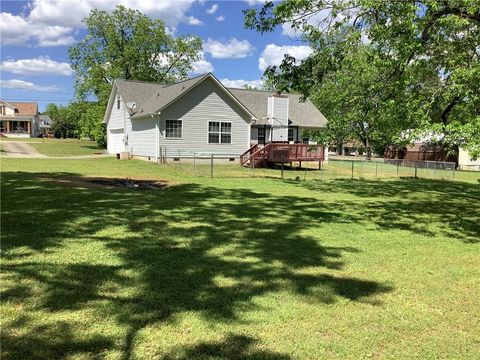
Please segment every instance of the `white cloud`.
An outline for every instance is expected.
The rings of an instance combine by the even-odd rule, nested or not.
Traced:
[[[9,13],[0,13],[0,22],[1,42],[5,45],[22,45],[34,38],[37,42],[38,46],[53,46],[70,45],[75,42],[75,41],[72,35],[74,29],[70,27],[52,26],[41,23],[36,23],[29,20],[31,19],[17,15],[13,15]]]
[[[192,63],[192,65],[193,69],[192,74],[201,74],[211,72],[215,71],[213,66],[210,62],[206,60],[204,56],[204,52],[200,52],[200,59]]]
[[[221,22],[225,21],[225,17],[222,15],[219,16],[215,18],[215,19],[220,22]]]
[[[252,53],[254,47],[251,43],[246,40],[239,40],[235,38],[232,38],[225,43],[215,40],[208,38],[203,47],[204,51],[211,54],[213,58],[225,59],[226,58],[244,58],[248,56]]]
[[[280,65],[283,59],[285,54],[292,56],[298,61],[302,60],[309,56],[312,52],[312,49],[308,46],[278,46],[274,44],[268,44],[263,51],[259,60],[259,69],[264,72],[268,66]]]
[[[9,80],[0,80],[0,86],[3,88],[18,89],[34,91],[47,92],[55,92],[60,90],[57,86],[53,85],[49,86],[44,86],[21,80],[15,79],[11,79]]]
[[[72,1],[58,0],[34,0],[30,6],[31,12],[29,16],[32,21],[38,22],[50,25],[55,25],[69,27],[83,27],[81,20],[87,16],[92,9],[106,10],[110,11],[120,4],[128,8],[136,9],[145,14],[152,17],[162,19],[168,27],[175,27],[181,22],[190,23],[191,19],[185,15],[190,8],[194,0],[178,0],[174,1],[170,0],[75,0],[74,7]]]
[[[75,28],[86,27],[81,21],[94,9],[112,11],[116,5],[121,4],[128,8],[137,9],[148,16],[161,19],[165,22],[169,33],[174,33],[177,25],[181,22],[191,25],[203,25],[200,20],[186,14],[195,0],[75,0],[74,7],[72,1],[60,0],[34,0],[27,5],[31,13],[27,16],[19,15],[13,15],[9,13],[1,13],[0,26],[2,44],[9,45],[23,45],[29,41],[36,40],[38,46],[66,46],[75,43],[74,35]]]
[[[246,3],[250,6],[262,5],[268,0],[245,0]]]
[[[244,88],[245,86],[246,85],[260,89],[262,88],[263,82],[262,80],[233,80],[226,78],[220,80],[225,87],[234,88]]]
[[[212,15],[218,10],[218,4],[213,4],[212,7],[206,10],[206,13]]]
[[[186,16],[186,21],[188,25],[198,26],[199,25],[203,25],[203,22],[200,20],[192,16],[188,16],[187,18]]]
[[[72,75],[72,69],[68,63],[63,63],[52,60],[47,57],[39,57],[31,59],[10,60],[6,60],[1,63],[2,70],[8,72],[16,74],[27,75],[57,75],[68,76]]]

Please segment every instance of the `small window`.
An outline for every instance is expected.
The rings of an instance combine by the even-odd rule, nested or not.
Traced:
[[[165,137],[168,138],[181,138],[182,136],[182,121],[180,120],[166,120]]]
[[[223,144],[231,144],[231,122],[218,122],[210,121],[208,128],[208,142],[214,144],[222,143]]]
[[[309,137],[303,137],[302,140],[303,144],[309,144]]]
[[[294,137],[294,128],[288,128],[288,140],[289,142],[293,142],[295,140]]]
[[[120,109],[121,102],[121,98],[120,95],[117,95],[117,109]]]
[[[257,135],[257,139],[259,144],[265,144],[266,136],[265,138],[266,131],[265,127],[261,127],[257,129],[258,133]]]

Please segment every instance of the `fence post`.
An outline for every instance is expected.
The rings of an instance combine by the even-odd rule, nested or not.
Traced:
[[[417,178],[417,162],[415,159],[415,178]]]
[[[351,169],[351,178],[353,181],[354,177],[354,160],[352,160]]]
[[[375,169],[375,178],[377,178],[378,174],[378,162],[375,162],[375,166],[376,164]]]
[[[156,159],[156,162],[157,164],[162,163],[162,149],[160,146],[159,158]]]
[[[214,160],[214,156],[215,155],[211,154],[210,175],[212,179],[213,177],[213,170]]]
[[[433,179],[436,179],[436,171],[437,165],[435,161],[434,166]]]
[[[255,177],[255,161],[254,160],[250,160],[252,163],[252,167],[253,177]]]
[[[398,179],[399,177],[399,162],[397,161],[396,176]]]
[[[281,166],[281,177],[283,180],[284,176],[284,164],[282,161]]]
[[[194,151],[193,156],[193,166],[194,176],[196,176],[196,154]]]

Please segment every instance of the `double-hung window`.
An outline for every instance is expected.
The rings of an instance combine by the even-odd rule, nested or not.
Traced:
[[[266,131],[265,127],[260,127],[256,130],[258,131],[257,138],[257,140],[259,144],[265,144],[266,140]]]
[[[288,130],[288,141],[291,142],[295,141],[294,136],[294,128],[289,127]]]
[[[208,125],[208,143],[213,144],[231,144],[231,122],[222,122],[210,121]]]
[[[182,138],[182,120],[166,120],[165,125],[165,137],[168,138]]]

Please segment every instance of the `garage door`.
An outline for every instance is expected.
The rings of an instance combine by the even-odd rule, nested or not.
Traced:
[[[108,151],[110,154],[114,154],[119,153],[123,151],[125,151],[124,141],[124,129],[110,129],[108,135]]]

